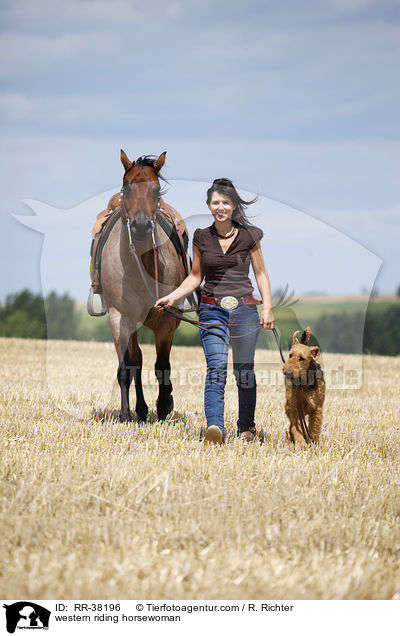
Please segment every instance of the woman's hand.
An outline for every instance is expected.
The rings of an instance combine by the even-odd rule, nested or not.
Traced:
[[[274,327],[274,317],[271,308],[266,308],[262,310],[260,317],[260,322],[262,325],[264,329],[268,329],[272,330]]]
[[[203,279],[201,259],[201,255],[197,247],[193,245],[193,260],[191,272],[189,274],[181,284],[171,293],[157,300],[154,307],[159,312],[163,311],[163,306],[170,308],[179,304],[179,301],[190,295],[192,293],[199,287]]]
[[[157,300],[154,306],[156,310],[161,312],[163,310],[163,306],[167,307],[172,308],[177,299],[173,291],[170,294],[161,298]]]

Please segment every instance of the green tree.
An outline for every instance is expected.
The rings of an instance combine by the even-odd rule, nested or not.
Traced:
[[[76,335],[78,321],[78,317],[76,312],[74,300],[70,298],[68,294],[64,294],[59,297],[55,291],[49,293],[45,300],[47,328],[47,335],[49,339],[74,339]]]
[[[46,338],[46,323],[43,302],[41,296],[32,294],[29,290],[24,290],[18,294],[8,295],[4,304],[0,305],[0,335],[4,337]]]
[[[5,303],[0,305],[0,336],[6,337],[47,338],[71,339],[76,337],[77,317],[74,301],[66,294],[58,296],[56,292],[52,292],[43,300],[42,295],[34,294],[27,289],[19,293],[7,296]]]

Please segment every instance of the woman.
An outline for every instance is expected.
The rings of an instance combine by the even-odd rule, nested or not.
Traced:
[[[251,225],[244,212],[245,207],[255,201],[246,202],[241,198],[230,180],[223,178],[215,180],[207,192],[207,204],[214,218],[214,222],[210,227],[195,230],[193,241],[193,262],[190,274],[176,290],[156,302],[155,307],[161,311],[163,306],[171,307],[198,288],[205,278],[199,310],[199,321],[209,323],[206,330],[200,329],[200,335],[207,363],[204,403],[207,422],[206,441],[221,444],[224,437],[224,395],[227,373],[228,344],[230,336],[233,354],[233,364],[239,399],[238,435],[248,442],[254,440],[256,433],[254,418],[256,402],[256,381],[254,371],[254,357],[260,322],[264,329],[274,328],[274,319],[271,308],[271,294],[269,278],[266,270],[260,245],[263,234],[262,230]],[[253,267],[258,288],[262,298],[263,307],[260,317],[256,308],[259,303],[253,296],[253,289],[249,277],[250,261]]]

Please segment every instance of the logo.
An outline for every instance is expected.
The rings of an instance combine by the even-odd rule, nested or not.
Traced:
[[[13,634],[16,629],[48,629],[49,620],[51,612],[43,607],[30,601],[21,601],[8,605],[4,604],[3,606],[6,611],[6,626],[8,633]]]

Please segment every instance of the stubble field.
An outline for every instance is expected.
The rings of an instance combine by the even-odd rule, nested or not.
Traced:
[[[256,421],[263,434],[262,443],[244,444],[235,437],[237,398],[231,375],[227,388],[227,442],[221,447],[205,447],[200,438],[205,423],[203,413],[203,352],[196,348],[174,347],[173,355],[175,411],[164,424],[155,420],[156,387],[153,381],[154,349],[143,345],[145,365],[145,394],[151,411],[148,424],[118,422],[119,394],[115,382],[116,358],[112,344],[50,341],[45,369],[47,342],[34,340],[0,339],[1,439],[1,502],[0,597],[40,599],[92,598],[105,599],[149,598],[186,599],[400,599],[400,428],[398,394],[400,358],[364,357],[361,390],[328,390],[320,447],[297,452],[286,441],[287,420],[283,410],[284,391],[277,352],[257,351],[258,364],[275,364],[277,382],[259,385]],[[324,354],[324,369],[340,365],[345,356]]]

